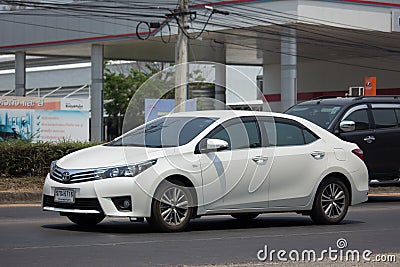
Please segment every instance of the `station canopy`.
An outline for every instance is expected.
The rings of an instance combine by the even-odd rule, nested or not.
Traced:
[[[376,1],[372,4],[365,3],[370,1],[273,1],[235,0],[231,1],[189,1],[188,20],[189,29],[184,29],[190,39],[189,46],[189,61],[215,61],[233,65],[247,65],[280,64],[282,37],[295,37],[297,44],[297,57],[299,62],[320,60],[329,61],[340,61],[355,58],[398,57],[400,48],[398,27],[395,23],[400,7],[400,1]],[[24,8],[13,11],[1,11],[0,22],[1,33],[0,44],[0,53],[7,54],[23,51],[28,55],[85,58],[90,58],[92,44],[103,44],[105,59],[173,62],[175,58],[175,45],[178,26],[176,19],[180,14],[177,8],[178,1],[163,0],[159,1],[76,1],[69,3],[50,1],[3,1],[8,3],[17,2]]]

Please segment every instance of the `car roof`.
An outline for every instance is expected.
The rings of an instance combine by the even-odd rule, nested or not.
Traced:
[[[360,103],[400,103],[400,96],[387,96],[381,95],[383,96],[371,96],[349,97],[323,97],[310,100],[297,104],[298,106],[305,105],[330,105],[343,106],[355,104]]]
[[[288,114],[274,112],[262,111],[254,111],[232,110],[208,110],[206,111],[195,111],[187,112],[171,113],[166,116],[173,117],[200,117],[215,118],[220,121],[224,121],[230,119],[239,117],[254,116],[262,116],[278,118],[284,118],[294,120],[301,123],[305,125],[313,124],[315,126],[320,127],[300,117]]]
[[[208,110],[204,111],[193,111],[187,112],[171,113],[167,116],[174,117],[205,117],[223,119],[233,118],[237,117],[246,116],[272,116],[277,117],[292,118],[293,116],[281,113],[270,112],[264,111],[253,111],[233,110]]]

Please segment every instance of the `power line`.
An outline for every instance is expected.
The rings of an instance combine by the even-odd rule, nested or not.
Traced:
[[[61,10],[87,12],[87,14],[100,14],[121,15],[143,17],[160,18],[164,18],[163,14],[147,13],[142,13],[144,12],[139,13],[120,11],[121,10],[125,10],[129,8],[123,5],[119,6],[90,5],[76,4],[70,4],[50,3],[50,4],[42,2],[38,3],[29,1],[22,2],[16,1],[4,0],[0,2],[8,4],[12,4],[31,8],[52,10],[53,9]],[[157,10],[160,8],[147,8],[153,11],[153,9]],[[130,7],[131,11],[139,8],[131,9]],[[15,14],[16,12],[12,13]]]
[[[309,56],[301,55],[295,55],[288,53],[283,53],[288,55],[300,57],[301,58],[313,60],[320,61],[337,64],[345,65],[349,66],[365,68],[379,70],[383,71],[400,72],[400,70],[398,70],[383,68],[368,66],[359,64],[355,64],[337,61],[335,60],[323,59]],[[238,43],[227,41],[220,41],[213,39],[209,39],[221,44],[229,44],[254,50],[259,50],[272,53],[283,54],[280,50],[278,51],[262,48],[245,45]],[[247,38],[252,36],[243,35],[235,33],[219,31],[215,31],[212,33],[219,35],[228,35],[238,37]],[[281,34],[277,34],[275,35],[281,36]],[[256,37],[259,38],[261,37]]]
[[[267,49],[250,46],[232,42],[223,42],[215,40],[213,40],[217,43],[222,44],[229,44],[241,47],[244,47],[253,50],[259,50],[267,52],[282,54],[290,55],[291,56],[295,56],[306,59],[331,63],[350,66],[355,67],[365,68],[384,71],[388,71],[393,72],[400,73],[400,70],[395,69],[391,69],[375,67],[357,64],[342,62],[334,60],[325,59],[321,59],[313,57],[300,55],[300,57],[298,54],[296,55],[289,53],[285,53]]]
[[[346,38],[342,38],[336,35],[335,36],[328,34],[319,32],[315,32],[312,30],[307,29],[295,26],[296,25],[285,25],[279,24],[270,20],[254,18],[248,15],[244,15],[241,13],[236,13],[232,12],[232,14],[237,16],[244,17],[248,19],[253,19],[261,23],[270,23],[275,26],[283,28],[295,29],[297,34],[297,39],[301,41],[302,40],[307,40],[313,42],[318,42],[325,43],[333,45],[337,45],[348,46],[356,48],[364,48],[371,49],[380,50],[388,52],[399,53],[400,50],[391,49],[383,47],[371,45],[366,43],[358,42],[356,38],[356,40],[350,40]],[[303,36],[299,36],[298,33],[302,33],[311,34],[321,37],[327,38],[331,38],[334,40],[326,40],[320,39],[313,37]],[[263,30],[254,30],[251,30],[259,33],[263,33]]]
[[[378,46],[373,46],[364,43],[356,42],[330,34],[320,32],[311,28],[306,29],[293,26],[281,24],[292,20],[305,23],[310,23],[311,18],[302,17],[286,13],[258,7],[255,9],[254,7],[241,5],[240,7],[232,6],[227,9],[231,11],[231,17],[225,18],[223,22],[215,22],[211,20],[210,16],[199,14],[199,18],[203,17],[208,19],[205,20],[202,28],[197,28],[193,27],[192,30],[196,30],[201,33],[194,36],[199,36],[206,31],[206,26],[223,27],[227,29],[237,29],[242,26],[240,23],[251,21],[261,24],[264,23],[269,23],[281,29],[287,27],[295,28],[298,32],[303,32],[317,37],[298,35],[296,39],[299,44],[314,45],[317,43],[320,45],[325,45],[329,47],[359,49],[383,51],[397,55],[400,50]],[[111,3],[115,5],[113,6],[98,4],[93,5],[93,1],[89,4],[60,4],[48,3],[40,7],[46,10],[52,10],[61,14],[64,12],[73,12],[82,16],[88,15],[87,19],[97,21],[100,17],[109,18],[117,18],[123,20],[140,22],[144,15],[148,15],[148,18],[154,18],[159,19],[164,17],[161,12],[170,11],[174,4],[168,1],[162,3],[157,2],[158,6],[154,6],[146,1],[133,3],[122,1],[94,1],[96,3]],[[277,42],[281,42],[282,32],[266,29],[253,29],[245,28],[240,30],[248,34],[241,34],[218,31],[212,31],[216,35],[226,35],[244,38],[256,38],[251,34],[258,34],[257,39]],[[150,14],[143,13],[120,11],[125,8],[158,11]],[[100,33],[57,27],[50,27],[51,28],[101,35],[105,33]],[[328,61],[327,60],[304,56],[296,56],[318,60]],[[46,25],[35,25],[31,23],[24,24],[42,27],[49,27]],[[39,3],[26,1],[32,7]],[[11,3],[22,3],[18,1],[0,1]],[[179,27],[179,25],[167,25],[170,27]],[[271,51],[274,53],[280,53],[280,51]],[[371,31],[365,34],[371,35]],[[187,32],[188,36],[193,35]],[[240,9],[241,12],[234,11]],[[314,23],[319,22],[314,19]],[[328,40],[322,38],[334,39]],[[334,60],[333,63],[339,63]],[[334,23],[327,21],[321,21],[325,22]],[[200,19],[197,23],[201,23]],[[235,45],[240,45],[236,42]],[[16,23],[15,21],[9,21]],[[102,21],[109,23],[108,21]],[[359,33],[360,35],[365,33]]]
[[[369,37],[376,33],[372,29],[360,27],[356,27],[352,25],[336,22],[325,20],[318,20],[314,18],[306,17],[283,12],[273,10],[258,6],[254,7],[251,5],[234,5],[227,8],[229,10],[237,10],[237,12],[232,12],[239,16],[246,15],[248,19],[252,19],[259,22],[270,23],[274,25],[285,27],[285,25],[280,24],[276,22],[296,23],[300,21],[300,23],[317,25],[326,26],[326,23],[337,25],[346,26],[352,33],[356,33],[358,36],[363,35]],[[355,43],[359,38],[353,39],[349,39],[346,37],[340,38],[336,32],[334,35],[323,33],[319,30],[308,29],[307,32],[311,34],[337,39],[347,42],[351,43]],[[394,39],[389,37],[379,35],[379,38],[383,38]],[[252,12],[248,14],[244,14],[243,11]],[[206,1],[197,1],[195,2],[206,3]],[[353,29],[356,28],[364,31],[357,31]],[[271,17],[275,18],[274,20],[265,18]],[[360,44],[365,45],[365,43],[357,42]],[[395,40],[399,40],[399,38],[395,38]],[[291,27],[289,24],[287,27]],[[380,48],[379,46],[374,48]],[[391,49],[385,48],[389,50]]]
[[[298,36],[298,42],[302,41],[307,40],[311,42],[318,42],[325,43],[331,45],[343,45],[362,48],[367,48],[365,44],[364,43],[356,45],[353,39],[351,43],[348,39],[341,39],[345,42],[349,42],[350,43],[345,43],[323,40],[310,37],[304,37]],[[258,18],[253,14],[249,15],[242,14],[243,12],[239,13],[232,13],[238,17],[244,17],[247,19],[252,19],[257,22],[265,22],[284,27],[284,26],[275,22],[271,20],[262,19]],[[168,10],[167,7],[156,6],[152,6],[147,2],[141,2],[146,4],[130,3],[128,1],[129,7],[149,9]],[[262,12],[261,14],[266,14],[270,16],[283,17],[272,14],[271,13],[272,10],[261,8]],[[127,3],[124,1],[117,1],[113,4],[117,3],[120,4],[116,6],[112,6],[112,8],[125,8],[127,5],[121,5]],[[127,21],[134,21],[139,22],[142,20],[136,19],[131,19],[131,17],[136,15],[134,13],[130,13],[130,15],[125,15]],[[389,52],[398,52],[398,50],[393,50],[385,48],[379,47],[371,47],[367,47],[372,48],[385,50]],[[298,29],[297,30],[319,35],[323,35],[319,32],[310,32],[310,30]],[[242,10],[250,11],[251,6],[245,6],[241,5],[240,8]],[[200,32],[197,37],[201,35],[205,28],[208,24],[210,17],[208,17],[208,21],[206,21],[203,28]],[[248,29],[248,31],[253,31],[259,33],[265,33],[265,31],[255,30]],[[71,6],[87,7],[89,5],[75,4]],[[116,17],[116,12],[110,12],[111,15],[106,17]],[[85,10],[78,10],[82,14],[90,14]],[[105,7],[110,8],[110,6],[98,5],[94,5],[94,7]],[[105,16],[104,13],[100,14],[95,14],[94,15],[92,11],[91,15]],[[105,3],[109,3],[113,1],[95,1],[98,2]],[[333,38],[334,36],[330,35],[324,34],[325,37]],[[17,1],[2,1],[5,2],[22,3]],[[33,2],[25,1],[29,3],[37,5],[37,2]],[[288,20],[287,19],[288,15],[285,13],[284,19]],[[222,26],[229,27],[229,25],[219,24]],[[257,8],[257,12],[260,13],[260,8]],[[91,10],[97,12],[95,13],[101,12],[98,10]],[[234,6],[229,9],[238,8]],[[71,5],[62,4],[64,6],[69,6]],[[268,34],[274,34],[270,31]],[[266,9],[269,13],[265,13]],[[281,36],[279,34],[275,34],[277,36]],[[161,17],[161,14],[156,17]],[[292,26],[285,26],[288,27],[294,27]],[[205,2],[204,0],[199,2]],[[170,3],[169,1],[164,3]],[[59,7],[61,4],[57,4]],[[79,12],[76,9],[75,12]],[[277,13],[283,13],[282,11]],[[87,18],[93,20],[93,18]],[[92,6],[94,4],[89,4]],[[337,39],[338,39],[336,35],[335,37]]]

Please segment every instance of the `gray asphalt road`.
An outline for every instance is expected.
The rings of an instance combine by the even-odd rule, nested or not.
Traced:
[[[96,227],[88,229],[77,227],[55,213],[41,211],[40,207],[0,207],[0,266],[166,266],[257,262],[257,252],[267,245],[269,250],[295,250],[313,249],[318,253],[330,247],[337,249],[337,239],[344,238],[347,242],[347,249],[371,250],[374,255],[381,254],[388,255],[400,252],[400,235],[399,231],[400,213],[400,198],[381,197],[367,203],[351,208],[346,219],[340,226],[323,226],[313,225],[310,218],[294,214],[270,214],[261,216],[249,223],[243,223],[226,216],[204,217],[193,221],[187,232],[168,234],[151,232],[146,223],[131,223],[126,220],[108,219]]]

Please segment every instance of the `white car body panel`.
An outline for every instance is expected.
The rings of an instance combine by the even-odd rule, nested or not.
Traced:
[[[325,144],[322,140],[317,140],[317,141],[307,145],[291,147],[276,147],[273,165],[272,169],[270,173],[269,200],[271,208],[288,207],[305,207],[309,202],[311,193],[315,185],[320,178],[320,174],[327,168],[327,162],[329,159],[329,153],[326,153],[325,157],[321,159],[314,159],[311,155],[312,151],[321,150],[326,151]]]
[[[214,153],[202,154],[200,160],[202,166],[204,203],[207,210],[216,212],[219,210],[249,208],[257,208],[264,209],[268,208],[268,201],[267,180],[264,179],[265,174],[267,173],[269,164],[257,164],[251,159],[262,155],[262,148],[257,148],[249,150],[243,149],[229,151],[223,151]],[[252,181],[259,181],[263,183],[252,192],[249,187]]]

